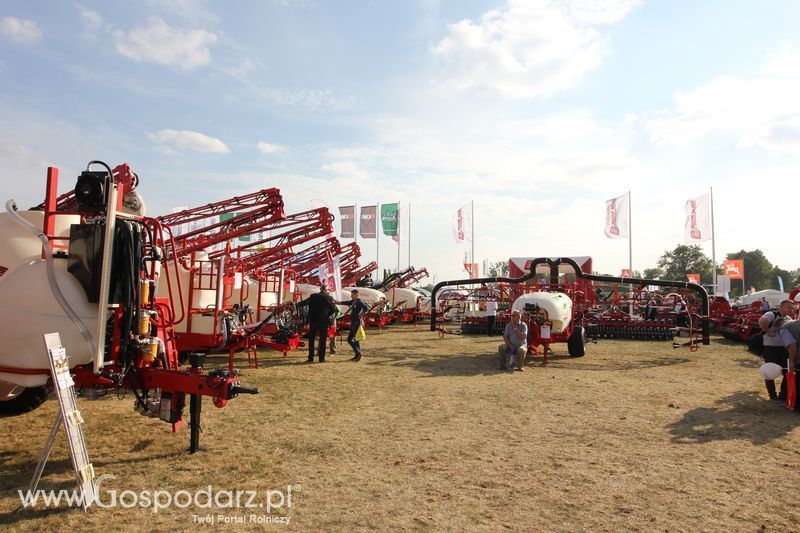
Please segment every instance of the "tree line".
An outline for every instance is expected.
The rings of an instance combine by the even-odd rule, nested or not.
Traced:
[[[760,249],[749,251],[743,250],[726,254],[726,260],[743,260],[744,274],[744,283],[740,280],[731,280],[731,296],[735,297],[743,295],[743,284],[745,289],[753,287],[757,290],[780,289],[780,279],[783,283],[783,291],[790,292],[793,287],[800,285],[800,269],[787,270],[772,264]],[[680,244],[675,249],[666,251],[659,259],[656,267],[644,269],[642,273],[645,278],[652,279],[657,278],[687,281],[687,274],[699,274],[702,285],[709,285],[713,283],[713,269],[712,260],[704,252],[699,245],[690,245]],[[720,263],[717,267],[717,275],[724,273]]]

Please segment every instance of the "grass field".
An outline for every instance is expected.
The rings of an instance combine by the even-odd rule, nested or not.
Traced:
[[[239,360],[243,384],[261,388],[261,395],[239,397],[220,410],[205,401],[201,454],[187,455],[188,428],[171,435],[168,424],[133,413],[131,394],[120,402],[114,394],[96,401],[81,400],[91,457],[97,474],[113,474],[100,491],[202,490],[211,485],[213,491],[256,490],[261,498],[270,490],[293,488],[292,507],[273,510],[272,515],[288,518],[290,530],[412,530],[677,531],[800,531],[800,416],[767,399],[757,368],[761,362],[738,345],[720,339],[694,353],[672,348],[669,342],[603,341],[589,346],[586,358],[564,357],[565,345],[556,345],[557,354],[545,368],[535,358],[523,373],[496,370],[496,338],[453,336],[440,339],[424,327],[394,326],[381,333],[370,331],[361,363],[348,362],[351,352],[343,348],[325,364],[305,365],[305,354],[261,354],[263,368],[249,369]],[[17,490],[27,486],[57,407],[52,401],[26,416],[0,419],[4,437],[0,443],[0,525],[11,531],[88,529],[193,530],[209,527],[196,522],[202,517],[265,515],[264,510],[214,508],[126,509],[41,509],[12,512],[19,504]],[[54,450],[39,487],[46,489],[72,488],[74,481],[63,435]],[[230,527],[280,529],[288,526],[246,523]]]

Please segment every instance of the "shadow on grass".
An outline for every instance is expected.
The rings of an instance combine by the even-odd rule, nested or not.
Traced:
[[[374,365],[388,365],[409,368],[426,374],[430,377],[445,376],[471,376],[500,374],[504,372],[497,367],[498,360],[496,354],[488,355],[476,355],[466,354],[432,358],[420,358],[418,353],[411,352],[407,355],[401,354],[381,354],[381,358],[390,357],[391,361],[372,361],[367,364]]]
[[[787,410],[782,404],[765,400],[754,392],[738,392],[714,402],[720,407],[703,407],[690,410],[678,421],[666,426],[672,435],[672,442],[679,444],[701,444],[714,441],[737,440],[748,440],[755,445],[763,445],[786,435],[800,423],[800,416]]]
[[[738,347],[742,349],[742,351],[747,351],[747,343],[743,341],[729,339],[724,337],[715,337],[711,339],[712,344],[716,344],[726,346]]]
[[[37,507],[30,509],[24,509],[20,507],[12,511],[5,513],[0,513],[0,525],[12,525],[18,522],[30,520],[39,520],[54,515],[59,515],[72,512],[83,513],[80,507],[73,507],[63,506],[65,507],[47,508]],[[14,497],[18,499],[18,494],[14,493]],[[65,490],[71,490],[68,486]],[[74,484],[70,487],[74,488]]]

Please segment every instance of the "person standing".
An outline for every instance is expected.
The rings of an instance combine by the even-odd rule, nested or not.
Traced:
[[[355,340],[355,336],[362,323],[363,318],[370,309],[359,297],[359,291],[355,289],[351,291],[351,300],[338,302],[339,305],[349,305],[348,313],[350,317],[350,325],[347,340],[348,344],[352,347],[355,355],[350,361],[360,361],[362,357],[360,342]]]
[[[497,302],[493,296],[490,293],[487,298],[486,305],[487,331],[488,337],[493,335],[496,319],[497,307]]]
[[[780,330],[779,335],[788,353],[788,373],[795,372],[795,390],[796,390],[794,411],[800,411],[800,379],[798,379],[797,370],[800,365],[800,354],[798,354],[798,344],[800,341],[800,320],[786,320]]]
[[[333,317],[337,310],[333,300],[327,290],[327,286],[324,284],[320,286],[320,291],[311,295],[306,299],[298,303],[298,307],[303,306],[308,307],[309,328],[308,337],[308,363],[314,363],[314,347],[317,337],[319,337],[317,353],[320,363],[325,362],[325,356],[328,337],[328,333]]]
[[[765,384],[770,400],[777,401],[785,401],[787,386],[785,370],[788,358],[788,353],[780,336],[780,329],[786,317],[791,313],[793,304],[790,300],[786,300],[781,303],[777,312],[768,311],[760,317],[758,323],[763,335],[763,361],[777,364],[784,369],[779,395],[776,389],[775,380],[765,380]]]
[[[527,324],[521,321],[521,313],[517,310],[511,311],[511,322],[506,325],[503,336],[504,343],[498,347],[498,353],[501,370],[511,370],[515,368],[519,371],[523,371],[527,352],[527,339],[528,329]]]
[[[687,306],[685,302],[681,297],[677,297],[674,308],[675,318],[675,325],[678,327],[689,327],[689,317],[688,310]]]
[[[761,304],[761,309],[762,313],[765,313],[770,310],[770,305],[766,298],[767,297],[762,297]]]

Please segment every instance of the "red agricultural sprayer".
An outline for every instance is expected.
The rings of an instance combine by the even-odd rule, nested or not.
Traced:
[[[242,393],[255,394],[259,390],[241,386],[233,368],[203,370],[203,356],[192,353],[189,369],[181,364],[174,325],[182,320],[185,309],[175,305],[184,289],[181,280],[172,274],[179,268],[176,251],[181,244],[187,249],[200,246],[202,235],[191,235],[181,243],[172,238],[172,232],[161,220],[143,215],[143,203],[135,190],[140,179],[125,163],[113,169],[104,163],[92,160],[69,192],[58,197],[58,169],[48,168],[45,203],[28,211],[18,211],[12,200],[6,204],[7,213],[0,214],[0,310],[3,345],[0,349],[0,412],[15,415],[38,406],[52,386],[42,334],[59,332],[67,353],[75,383],[87,397],[115,389],[130,389],[135,395],[135,409],[143,415],[159,418],[171,424],[174,432],[182,423],[187,393],[190,397],[190,452],[198,451],[202,396],[210,396],[217,408]]]
[[[598,317],[591,312],[598,308],[598,299],[602,300],[602,287],[615,286],[618,292],[623,284],[643,291],[645,287],[658,287],[693,295],[697,301],[697,311],[687,308],[685,325],[670,323],[671,339],[674,332],[683,333],[690,337],[688,343],[673,342],[673,346],[688,346],[695,350],[699,343],[709,344],[709,298],[704,288],[698,285],[686,282],[615,277],[586,274],[576,258],[535,258],[526,263],[528,273],[518,277],[496,277],[440,282],[434,289],[432,297],[431,330],[442,329],[439,316],[444,299],[440,297],[440,291],[448,291],[447,299],[451,314],[461,319],[469,332],[482,332],[477,326],[485,322],[485,313],[481,315],[479,305],[490,297],[498,302],[497,328],[502,328],[512,310],[522,312],[529,326],[528,346],[531,353],[538,353],[538,347],[542,346],[546,362],[551,343],[566,342],[570,356],[579,357],[585,354],[590,327],[597,332],[603,331],[596,321]],[[647,333],[647,321],[641,320],[641,334]],[[613,305],[633,305],[631,300],[625,301],[621,299]],[[625,328],[627,324],[618,324],[614,327]],[[658,321],[652,327],[658,332]]]

